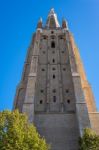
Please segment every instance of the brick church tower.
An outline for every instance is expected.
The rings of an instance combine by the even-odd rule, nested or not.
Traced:
[[[14,104],[14,109],[18,108],[20,112],[24,112],[27,113],[30,122],[33,122],[36,126],[39,133],[46,138],[47,142],[52,145],[52,150],[78,150],[78,137],[82,135],[83,129],[87,127],[92,128],[99,134],[99,114],[96,110],[94,99],[91,88],[86,78],[86,77],[77,47],[76,46],[73,37],[68,28],[66,20],[62,20],[62,26],[60,27],[57,16],[52,8],[46,22],[45,26],[42,25],[42,19],[39,20],[36,31],[33,35],[32,41],[28,50],[21,81],[17,89]]]

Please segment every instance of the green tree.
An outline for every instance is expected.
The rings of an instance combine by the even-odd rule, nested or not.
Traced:
[[[84,130],[83,136],[79,139],[79,141],[80,149],[78,150],[99,150],[99,135],[98,135],[91,129],[87,128],[85,129]]]
[[[33,124],[28,123],[28,120],[26,115],[25,114],[21,114],[16,110],[12,112],[5,110],[7,111],[0,112],[0,150],[49,150],[49,146],[46,143],[45,139],[40,137],[40,136],[37,132],[35,126],[34,128]]]

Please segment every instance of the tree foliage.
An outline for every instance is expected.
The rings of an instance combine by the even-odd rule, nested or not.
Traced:
[[[49,147],[46,143],[45,139],[41,138],[39,134],[37,133],[36,128],[32,125],[34,124],[29,124],[27,118],[25,114],[21,114],[16,110],[12,112],[5,110],[7,111],[0,112],[0,150],[49,150]]]
[[[78,150],[99,150],[99,135],[96,134],[92,129],[86,128],[85,130],[84,128],[84,133],[82,137],[81,137],[79,141],[80,149]]]

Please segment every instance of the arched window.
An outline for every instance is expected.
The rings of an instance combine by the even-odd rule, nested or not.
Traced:
[[[40,100],[40,104],[44,103],[43,102],[43,100]]]
[[[53,32],[55,31],[51,31],[51,34],[55,33]]]
[[[55,48],[55,42],[53,40],[51,43],[51,48]]]
[[[55,63],[55,59],[51,60],[54,62],[52,63]]]
[[[55,79],[55,75],[53,75],[53,79]]]
[[[56,102],[56,96],[53,96],[53,102]]]
[[[69,89],[66,89],[66,93],[69,93]]]
[[[42,71],[45,71],[44,67],[43,69],[42,67]]]
[[[56,70],[54,67],[52,69],[53,71]]]
[[[70,99],[69,100],[68,98],[67,103],[70,104]]]
[[[43,89],[40,90],[42,94],[44,91]]]

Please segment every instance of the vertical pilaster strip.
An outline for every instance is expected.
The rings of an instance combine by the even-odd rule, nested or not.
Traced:
[[[50,74],[49,76],[50,70],[50,65],[48,63],[48,68],[47,73],[48,71],[47,76],[47,112],[49,112],[49,108],[50,96],[50,81],[49,83],[50,79]]]
[[[29,121],[32,122],[33,122],[34,116],[34,106],[35,90],[36,83],[37,73],[38,60],[39,54],[39,49],[40,39],[41,29],[37,29],[37,31],[35,41],[33,54],[30,68],[30,72],[28,77],[28,81],[26,90],[26,94],[23,106],[22,112],[25,112],[28,116]]]
[[[75,101],[76,105],[76,114],[78,122],[78,124],[80,135],[82,135],[83,131],[84,128],[89,127],[90,127],[90,122],[88,112],[86,103],[83,91],[81,84],[81,80],[79,74],[76,62],[74,52],[73,54],[73,50],[72,41],[70,39],[70,35],[68,31],[68,40],[67,38],[68,42],[67,40],[69,55],[69,57],[71,69],[72,77],[74,88],[75,97],[76,103]]]

